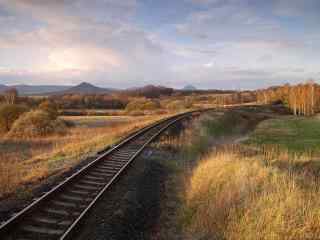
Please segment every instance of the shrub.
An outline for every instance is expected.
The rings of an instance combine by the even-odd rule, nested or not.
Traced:
[[[10,104],[5,104],[0,106],[0,132],[4,132],[4,133],[8,132],[11,128],[13,124],[19,117],[21,115],[28,110],[23,106],[22,105]]]
[[[48,100],[43,101],[39,106],[39,110],[40,109],[47,112],[49,115],[51,119],[56,119],[58,116],[58,109],[57,105],[53,102]]]
[[[4,93],[4,98],[6,103],[9,104],[16,104],[18,100],[18,92],[15,88],[11,88],[7,90]]]
[[[160,110],[156,110],[155,113],[155,114],[160,115],[168,114],[169,113],[165,110],[159,109]]]
[[[227,112],[222,116],[214,119],[208,118],[204,118],[202,122],[203,126],[207,129],[208,134],[216,136],[223,136],[235,134],[240,134],[244,132],[250,127],[253,122],[254,119],[250,119],[253,117],[243,115],[237,112],[235,112],[229,111],[231,112]]]
[[[131,116],[141,116],[145,115],[143,111],[130,111],[129,114]]]
[[[166,108],[172,110],[182,110],[192,108],[193,106],[192,102],[188,100],[174,100],[176,101],[172,101],[167,104],[166,103]]]
[[[139,100],[134,100],[129,103],[126,107],[126,110],[130,112],[130,111],[134,111],[139,110],[139,111],[150,110],[155,110],[160,108],[160,104],[158,101],[149,99],[137,99]]]
[[[13,125],[8,135],[10,137],[28,138],[39,137],[43,137],[55,134],[64,134],[67,128],[65,122],[59,119],[52,119],[49,113],[45,111],[41,110],[35,110],[28,112],[21,116]]]

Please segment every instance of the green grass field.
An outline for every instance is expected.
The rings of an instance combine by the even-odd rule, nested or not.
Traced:
[[[255,130],[250,136],[246,143],[252,144],[263,145],[277,145],[286,148],[290,151],[301,152],[311,151],[320,152],[320,119],[316,118],[306,118],[286,117],[284,118],[267,120],[259,124]]]

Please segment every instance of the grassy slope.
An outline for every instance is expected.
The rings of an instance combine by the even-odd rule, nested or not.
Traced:
[[[258,239],[273,240],[317,239],[320,232],[320,219],[318,195],[319,190],[318,182],[306,177],[302,179],[305,184],[301,184],[302,176],[284,171],[272,166],[265,166],[264,161],[264,155],[257,155],[249,157],[243,155],[244,150],[240,148],[239,152],[232,149],[216,153],[214,152],[201,162],[194,171],[187,185],[184,206],[185,230],[191,234],[191,239],[222,239],[231,240],[235,239],[252,240]]]
[[[251,135],[247,143],[251,144],[262,145],[266,144],[267,145],[277,145],[281,147],[285,148],[291,151],[301,152],[308,151],[314,151],[318,152],[320,149],[320,120],[316,118],[304,118],[286,117],[284,118],[267,120],[258,125],[256,129]]]
[[[166,190],[160,217],[160,239],[200,239],[193,235],[189,235],[188,231],[194,220],[192,217],[195,209],[191,206],[185,204],[185,193],[190,185],[189,179],[193,169],[198,163],[200,159],[206,156],[214,145],[227,143],[241,136],[254,126],[254,124],[262,118],[249,112],[245,113],[242,111],[229,111],[225,113],[219,111],[205,114],[201,116],[186,127],[184,131],[180,137],[163,143],[165,154],[167,154],[168,149],[172,149],[173,156],[160,156],[158,160],[162,164],[168,169],[168,178],[165,189]]]
[[[316,118],[306,118],[283,117],[276,119],[268,120],[261,122],[246,142],[255,145],[254,149],[246,144],[235,145],[215,151],[200,161],[185,183],[185,193],[182,200],[180,214],[183,224],[183,230],[190,239],[271,239],[314,239],[320,234],[320,221],[318,197],[319,193],[319,166],[317,158],[311,158],[310,152],[319,153],[320,141],[320,121]],[[217,129],[211,132],[223,135],[228,132]],[[206,122],[202,122],[202,126],[209,126]],[[209,119],[209,123],[216,122]],[[223,126],[224,122],[219,123]]]

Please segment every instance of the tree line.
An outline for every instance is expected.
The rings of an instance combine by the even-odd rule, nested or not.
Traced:
[[[320,85],[311,80],[307,82],[294,85],[286,84],[282,86],[275,86],[264,89],[262,89],[251,91],[242,91],[236,92],[229,94],[223,94],[214,96],[211,100],[211,103],[217,105],[227,105],[238,104],[251,103],[256,102],[260,104],[273,104],[277,103],[282,104],[290,109],[294,115],[311,116],[320,111]]]
[[[19,96],[16,89],[9,89],[3,93],[0,97],[0,104],[10,104],[8,105],[17,104],[22,104],[28,107],[35,107],[45,101],[49,101],[55,104],[60,109],[125,109],[129,101],[127,96],[117,96],[98,94],[71,94],[59,95],[47,97],[27,97]]]
[[[171,101],[174,96],[184,95],[178,92],[174,94],[173,90],[165,87],[147,86],[141,89],[128,91],[112,95],[108,94],[69,94],[53,96],[46,98],[19,97],[18,92],[14,89],[9,89],[0,96],[0,103],[13,104],[22,104],[31,107],[36,107],[44,101],[49,101],[55,104],[58,109],[126,109],[127,105],[132,101],[132,97],[144,99],[145,103],[153,106],[155,102],[148,103],[145,99],[165,99],[170,96]],[[282,86],[271,87],[252,91],[226,92],[210,95],[207,102],[214,105],[222,105],[241,104],[255,102],[262,104],[267,104],[282,103],[290,109],[294,115],[298,115],[311,116],[320,111],[320,85],[312,81],[295,85],[286,84]],[[135,106],[134,101],[129,107]],[[200,94],[198,97],[205,97]]]
[[[277,102],[282,103],[289,108],[290,108],[294,115],[298,115],[311,116],[320,111],[320,86],[311,80],[306,83],[295,85],[286,84],[282,86],[276,87],[272,87],[267,89],[259,90],[257,92],[257,103],[268,104]]]
[[[161,86],[148,85],[141,88],[126,90],[121,93],[121,95],[125,96],[136,97],[143,97],[152,99],[153,98],[158,98],[162,96],[170,96],[174,93],[174,89]]]
[[[54,102],[58,107],[60,109],[124,109],[128,103],[129,102],[127,97],[118,97],[109,95],[97,94],[83,95],[85,94],[66,94],[68,95],[64,95],[54,96],[50,97],[49,100]]]

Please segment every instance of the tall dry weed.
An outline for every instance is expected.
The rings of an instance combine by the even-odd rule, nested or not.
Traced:
[[[290,171],[283,171],[276,166],[266,165],[264,161],[265,155],[259,154],[248,156],[243,156],[241,147],[233,146],[233,148],[216,151],[204,159],[194,171],[190,179],[186,184],[185,203],[183,209],[185,228],[194,239],[267,239],[293,239],[316,239],[320,232],[320,204],[317,197],[320,193],[318,183],[310,179],[304,179],[310,183],[308,187],[298,181],[301,177]],[[282,160],[289,156],[281,154]]]
[[[21,164],[15,155],[8,155],[0,157],[0,198],[1,198],[12,192],[16,190],[19,185],[22,176],[21,167],[22,169]]]

